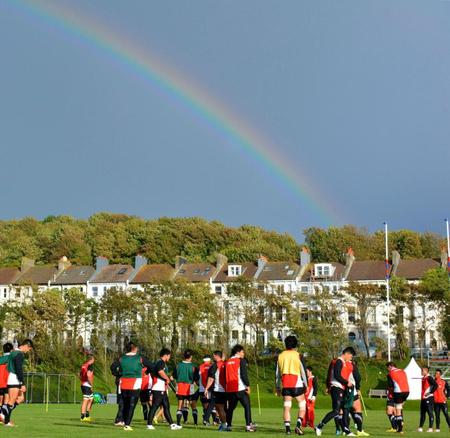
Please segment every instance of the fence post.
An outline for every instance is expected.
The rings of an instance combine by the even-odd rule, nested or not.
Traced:
[[[50,376],[48,376],[47,378],[46,376],[47,386],[46,403],[46,412],[48,413],[49,406],[49,402],[50,386]]]
[[[61,374],[58,374],[58,383],[57,398],[57,402],[59,405],[60,401],[60,388],[61,378]]]
[[[32,374],[31,377],[31,384],[30,399],[30,403],[32,403],[33,397],[33,390],[34,374]]]
[[[76,404],[76,389],[77,379],[75,374],[74,376],[74,382],[73,399],[73,403]]]

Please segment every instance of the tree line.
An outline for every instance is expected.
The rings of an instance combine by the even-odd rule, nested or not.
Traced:
[[[309,248],[314,261],[344,262],[347,248],[352,247],[359,260],[384,259],[384,242],[382,232],[370,233],[366,230],[352,225],[324,229],[313,227],[303,230],[304,242],[299,242],[292,236],[250,225],[238,227],[229,227],[217,221],[210,221],[200,218],[160,218],[152,220],[122,214],[98,213],[86,219],[78,219],[68,216],[49,216],[42,220],[29,217],[18,220],[0,221],[0,266],[19,266],[23,255],[33,259],[39,264],[53,264],[63,256],[67,256],[76,265],[93,265],[96,256],[105,256],[113,263],[131,264],[136,254],[144,255],[152,263],[173,263],[176,256],[181,255],[193,262],[207,261],[213,262],[217,253],[223,254],[235,262],[255,261],[261,254],[274,261],[290,261],[297,260],[302,245]],[[419,233],[408,229],[390,232],[391,249],[397,249],[404,258],[440,257],[442,237],[434,233]]]

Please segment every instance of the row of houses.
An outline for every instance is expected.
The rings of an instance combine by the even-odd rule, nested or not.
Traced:
[[[140,255],[135,257],[134,266],[126,264],[111,264],[105,257],[97,257],[95,266],[74,266],[65,256],[60,259],[57,266],[47,266],[35,265],[33,260],[24,257],[20,268],[0,268],[0,303],[28,298],[35,290],[80,288],[89,298],[99,300],[107,290],[113,287],[122,290],[142,289],[149,285],[160,284],[164,281],[182,279],[192,283],[204,283],[209,285],[211,293],[221,297],[222,301],[227,299],[227,286],[241,276],[270,288],[290,293],[312,294],[315,288],[326,288],[333,293],[342,295],[349,282],[383,285],[386,278],[386,267],[384,261],[358,261],[350,248],[346,255],[346,263],[312,263],[309,252],[304,247],[296,262],[273,262],[262,256],[254,262],[242,263],[230,263],[224,255],[217,255],[215,263],[190,263],[182,257],[178,257],[173,265],[167,264],[149,264],[146,258]],[[402,309],[405,326],[409,327],[409,341],[412,348],[417,347],[417,328],[426,326],[425,345],[435,344],[439,347],[443,343],[438,334],[439,314],[430,306],[425,311],[420,304],[411,308]],[[417,283],[429,269],[447,265],[447,253],[443,254],[440,261],[429,258],[410,260],[403,260],[398,252],[393,251],[389,274],[405,278],[408,282]],[[387,334],[387,305],[383,302],[374,307],[370,314],[369,339],[385,338]],[[360,341],[361,336],[355,323],[358,317],[358,310],[355,302],[347,298],[341,315],[350,339],[356,342]],[[231,341],[249,342],[253,341],[251,333],[245,333],[238,317],[230,321]],[[270,336],[283,337],[287,334],[280,330],[276,333],[266,333],[262,342],[267,342]],[[302,304],[307,312],[309,303]]]

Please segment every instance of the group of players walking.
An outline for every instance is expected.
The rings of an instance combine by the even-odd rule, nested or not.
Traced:
[[[139,354],[137,346],[131,342],[126,346],[126,353],[111,364],[111,372],[116,377],[118,409],[115,424],[130,432],[135,409],[140,400],[148,430],[154,430],[159,416],[164,417],[171,430],[182,430],[182,422],[186,423],[190,409],[195,426],[199,423],[198,401],[203,406],[201,424],[211,427],[211,419],[219,431],[232,432],[233,414],[239,402],[243,406],[247,433],[256,431],[256,426],[252,421],[250,398],[250,384],[244,348],[240,345],[233,346],[229,359],[225,359],[222,351],[215,351],[211,356],[206,354],[200,367],[194,364],[191,350],[184,351],[182,360],[170,375],[167,365],[171,358],[171,351],[165,348],[161,350],[159,360],[154,363]],[[332,400],[332,408],[319,423],[315,424],[315,403],[318,387],[312,368],[305,365],[303,357],[297,350],[298,342],[296,336],[288,336],[285,340],[285,350],[278,355],[276,374],[276,394],[283,397],[283,419],[286,434],[291,435],[291,411],[294,400],[298,405],[294,434],[304,435],[304,427],[312,427],[317,436],[321,436],[323,428],[333,419],[337,435],[354,436],[370,436],[363,428],[363,408],[360,390],[361,378],[354,356],[356,351],[351,347],[345,348],[340,356],[331,361],[327,372],[326,389]],[[442,412],[450,428],[450,422],[447,405],[447,398],[450,394],[449,386],[441,377],[441,371],[437,369],[435,379],[430,376],[428,367],[422,367],[422,396],[419,433],[429,415],[429,432],[433,431],[433,425],[436,418],[436,432],[440,432],[440,415]],[[406,373],[391,361],[387,365],[387,406],[386,411],[390,424],[389,432],[404,433],[403,406],[409,395],[409,387]],[[82,367],[80,373],[83,397],[81,412],[81,421],[89,421],[92,402],[93,367],[94,357],[89,357]],[[178,400],[175,422],[171,414],[168,394],[169,388],[175,391]],[[352,419],[357,430],[352,432],[350,424]]]

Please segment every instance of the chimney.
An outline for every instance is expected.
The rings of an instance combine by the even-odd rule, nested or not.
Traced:
[[[137,271],[143,266],[147,265],[148,260],[147,259],[146,257],[140,255],[136,255],[138,256],[135,256],[135,260],[134,267],[135,271]]]
[[[35,262],[34,260],[26,257],[22,257],[21,262],[21,269],[20,267],[21,272],[24,272],[34,266]]]
[[[226,263],[227,265],[228,260],[226,256],[221,254],[217,254],[216,257],[216,266],[217,270],[220,270]]]
[[[104,267],[109,265],[109,260],[105,257],[100,256],[96,257],[96,272],[98,272]]]
[[[354,252],[352,248],[350,247],[349,247],[345,256],[345,261],[346,261],[344,274],[343,277],[344,281],[348,276],[349,274],[353,264],[355,260]]]
[[[300,266],[302,267],[310,264],[311,262],[311,256],[309,251],[308,248],[304,247],[303,247],[300,253]]]
[[[264,268],[268,261],[268,259],[264,256],[260,255],[257,261],[257,269],[254,276],[254,279],[257,279],[262,272]]]
[[[69,259],[65,256],[63,256],[58,262],[58,272],[61,272],[71,266],[71,263]]]
[[[441,249],[441,257],[440,255],[441,266],[442,268],[447,270],[448,268],[449,259],[448,258],[447,248],[444,245]]]
[[[187,262],[186,258],[185,258],[181,256],[177,256],[176,258],[175,265],[175,269],[180,269],[182,265],[186,264]]]
[[[400,263],[401,259],[400,253],[396,250],[393,250],[392,253],[392,266],[391,275],[396,275],[397,270]]]

